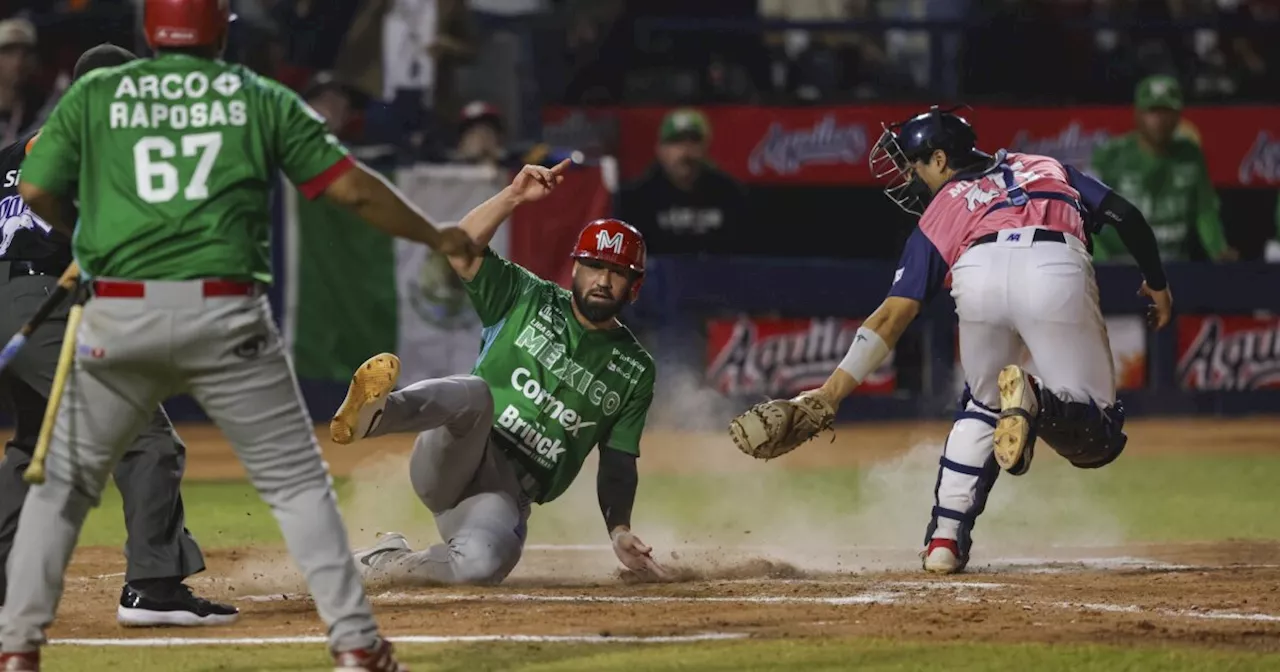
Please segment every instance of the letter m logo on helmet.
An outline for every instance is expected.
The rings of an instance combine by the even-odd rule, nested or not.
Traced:
[[[145,0],[144,11],[144,31],[148,44],[152,49],[212,46],[220,46],[226,37],[228,24],[236,18],[230,11],[230,0]]]
[[[623,251],[623,237],[621,231],[611,235],[607,230],[602,229],[597,233],[596,240],[596,248],[600,253],[610,249],[614,254],[621,255]]]

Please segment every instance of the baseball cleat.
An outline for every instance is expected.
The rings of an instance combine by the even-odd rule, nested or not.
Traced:
[[[399,664],[394,657],[393,647],[389,641],[379,638],[371,648],[339,652],[333,652],[334,664],[334,672],[409,672],[409,668]]]
[[[354,373],[346,396],[330,423],[331,438],[336,443],[345,445],[366,437],[378,424],[385,406],[387,395],[395,389],[400,369],[400,362],[396,354],[382,353],[367,360]]]
[[[405,537],[398,533],[379,533],[379,539],[375,545],[354,552],[353,557],[362,576],[366,576],[396,552],[407,552],[411,549]]]
[[[40,654],[38,650],[30,652],[0,652],[0,671],[7,672],[38,672],[40,669]]]
[[[128,584],[123,588],[117,612],[118,623],[126,627],[153,627],[166,626],[191,627],[235,624],[239,617],[239,610],[232,606],[219,603],[195,596],[189,587],[181,583],[174,585],[162,585],[142,591]]]
[[[1034,424],[1039,408],[1036,385],[1029,375],[1019,366],[1011,365],[1004,368],[998,376],[998,384],[1001,409],[994,432],[994,455],[999,466],[1012,475],[1022,475],[1028,471],[1033,457],[1036,438]]]
[[[923,555],[922,561],[923,569],[928,572],[942,574],[951,574],[959,572],[964,568],[959,556],[957,541],[949,539],[936,538],[931,540]]]

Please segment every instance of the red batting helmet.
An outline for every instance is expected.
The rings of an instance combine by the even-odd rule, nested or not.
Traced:
[[[632,226],[618,219],[600,219],[588,223],[581,232],[571,257],[575,259],[592,259],[629,269],[637,275],[632,285],[630,300],[634,301],[638,294],[645,270],[646,248],[642,234]]]
[[[148,45],[153,49],[165,47],[192,47],[220,45],[226,34],[229,23],[236,18],[230,11],[230,0],[145,0],[144,11],[144,31]]]

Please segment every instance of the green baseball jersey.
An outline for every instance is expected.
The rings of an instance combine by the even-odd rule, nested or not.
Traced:
[[[547,503],[562,494],[578,474],[587,455],[598,444],[639,456],[639,442],[653,396],[655,368],[652,358],[626,327],[589,331],[574,316],[571,293],[488,251],[475,277],[465,286],[484,327],[481,352],[473,373],[488,382],[494,399],[494,441],[540,484],[536,502]]]
[[[74,236],[74,253],[86,275],[134,279],[180,280],[209,277],[270,282],[270,190],[278,168],[308,197],[315,197],[352,164],[347,152],[327,130],[321,117],[288,88],[238,65],[184,55],[166,54],[91,72],[72,85],[59,102],[23,164],[21,179],[50,192],[77,197],[81,217]]]
[[[1185,260],[1188,256],[1188,236],[1195,234],[1210,259],[1216,259],[1227,247],[1219,212],[1218,196],[1209,178],[1203,155],[1199,147],[1187,138],[1175,137],[1164,155],[1157,156],[1144,151],[1139,145],[1136,132],[1131,132],[1096,149],[1092,158],[1092,168],[1097,177],[1138,208],[1152,226],[1163,260]],[[1095,239],[1095,257],[1100,260],[1131,259],[1113,227],[1105,227]]]

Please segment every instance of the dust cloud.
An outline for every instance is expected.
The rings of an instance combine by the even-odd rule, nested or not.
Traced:
[[[653,556],[678,580],[793,578],[868,571],[917,569],[947,426],[936,422],[925,435],[907,423],[845,426],[805,444],[790,455],[768,462],[753,460],[736,450],[725,431],[730,418],[746,408],[703,386],[700,371],[663,369],[664,384],[651,410],[640,462],[641,481],[633,518],[633,531],[655,550]],[[1117,517],[1096,498],[1098,472],[1074,469],[1041,443],[1032,472],[1023,477],[1000,476],[975,531],[972,570],[1014,558],[1049,558],[1071,548],[1120,545],[1125,538]],[[568,585],[643,581],[649,578],[622,570],[612,552],[596,498],[596,460],[594,452],[569,490],[557,501],[533,509],[527,550],[507,585]],[[369,545],[379,532],[403,532],[416,551],[439,541],[432,518],[413,494],[407,479],[408,452],[378,456],[358,466],[343,492],[343,510],[354,547]]]

